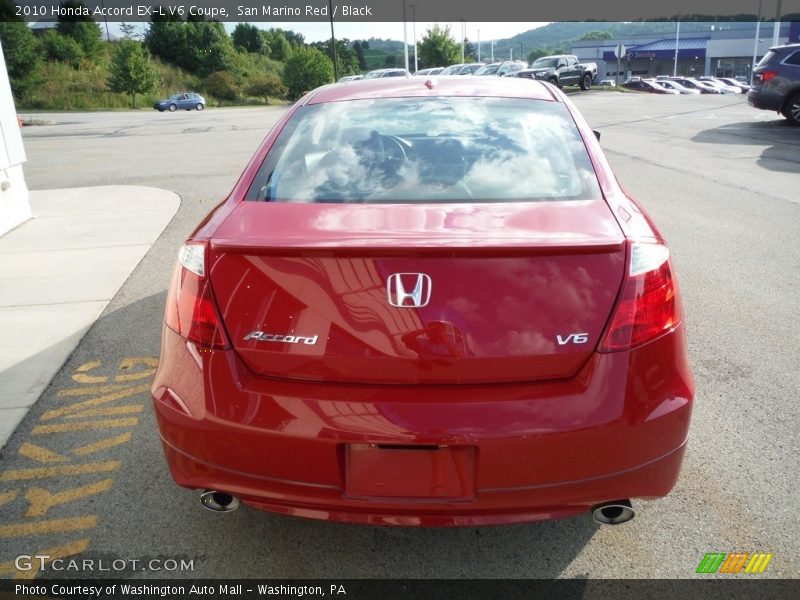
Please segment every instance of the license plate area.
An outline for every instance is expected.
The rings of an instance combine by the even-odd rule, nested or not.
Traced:
[[[409,499],[463,501],[473,499],[475,494],[475,448],[471,446],[423,446],[364,444],[347,444],[345,452],[345,492],[348,497],[359,498]]]

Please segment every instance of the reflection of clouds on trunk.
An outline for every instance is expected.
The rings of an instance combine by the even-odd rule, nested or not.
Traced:
[[[583,143],[566,108],[559,103],[509,98],[455,98],[358,99],[308,107],[302,124],[294,129],[271,175],[269,199],[296,202],[455,202],[599,198],[597,181]]]

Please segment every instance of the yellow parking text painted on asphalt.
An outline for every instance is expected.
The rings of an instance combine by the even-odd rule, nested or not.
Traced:
[[[85,534],[97,525],[100,516],[93,514],[74,516],[74,507],[65,515],[62,511],[89,497],[105,493],[112,489],[115,473],[121,468],[121,462],[108,455],[116,448],[129,443],[146,405],[146,395],[158,361],[150,357],[124,357],[117,365],[104,365],[103,360],[92,360],[79,365],[70,377],[75,384],[57,392],[55,397],[64,402],[44,412],[29,433],[33,438],[22,442],[18,449],[15,462],[0,473],[0,540],[14,540],[15,549],[25,554],[49,555],[48,561],[87,552],[92,540]],[[38,576],[41,565],[23,571],[18,569],[12,556],[0,556],[0,575],[20,579],[32,579]],[[38,536],[66,535],[64,542],[43,550],[35,550]]]
[[[1,493],[0,494],[0,506],[7,503],[12,501],[16,498],[18,494],[18,490],[13,490]]]
[[[44,516],[52,507],[67,503],[88,496],[107,491],[112,487],[113,479],[105,479],[96,483],[74,488],[57,493],[53,493],[42,488],[32,488],[27,491],[26,498],[30,504],[25,516],[29,517]]]
[[[77,447],[72,450],[72,454],[79,456],[85,456],[120,445],[124,444],[130,441],[132,435],[130,431],[116,436],[111,437],[95,442]]]
[[[125,386],[123,389],[91,399],[65,406],[45,412],[40,419],[43,421],[50,420],[87,409],[95,407],[140,394],[149,390],[150,385],[146,383],[133,386]]]
[[[65,462],[69,460],[69,458],[57,453],[37,445],[26,441],[19,449],[18,454],[36,461],[40,463],[48,463]]]
[[[118,469],[121,463],[118,461],[85,463],[76,465],[9,470],[4,472],[0,472],[0,482],[9,481],[19,481],[85,474],[100,473],[104,473]]]
[[[135,426],[138,422],[138,418],[122,418],[116,419],[99,420],[82,422],[65,423],[42,425],[33,428],[32,433],[34,435],[90,430],[114,428]]]

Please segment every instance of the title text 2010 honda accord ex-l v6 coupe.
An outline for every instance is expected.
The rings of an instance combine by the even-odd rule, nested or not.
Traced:
[[[266,138],[227,199],[217,206],[181,247],[167,299],[160,363],[152,389],[161,437],[172,476],[179,485],[200,490],[205,507],[224,512],[244,503],[267,511],[328,520],[391,525],[476,525],[550,519],[592,510],[600,522],[620,523],[634,516],[628,499],[665,497],[676,483],[686,443],[694,392],[683,331],[681,303],[666,244],[646,213],[622,191],[592,131],[561,91],[541,81],[411,78],[334,84],[314,90],[289,109]]]

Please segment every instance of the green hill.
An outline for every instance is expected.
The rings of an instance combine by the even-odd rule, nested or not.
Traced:
[[[507,59],[510,49],[514,49],[514,58],[518,58],[521,41],[523,54],[526,55],[533,50],[541,48],[556,51],[561,50],[566,51],[570,49],[572,42],[579,40],[585,35],[593,31],[609,32],[612,37],[617,37],[642,34],[658,35],[675,33],[675,22],[632,22],[628,23],[610,22],[557,22],[518,34],[510,38],[495,41],[495,57]],[[704,22],[700,23],[681,22],[681,31],[687,33],[705,31],[709,30],[711,23]],[[482,55],[487,55],[488,45],[483,45]]]

